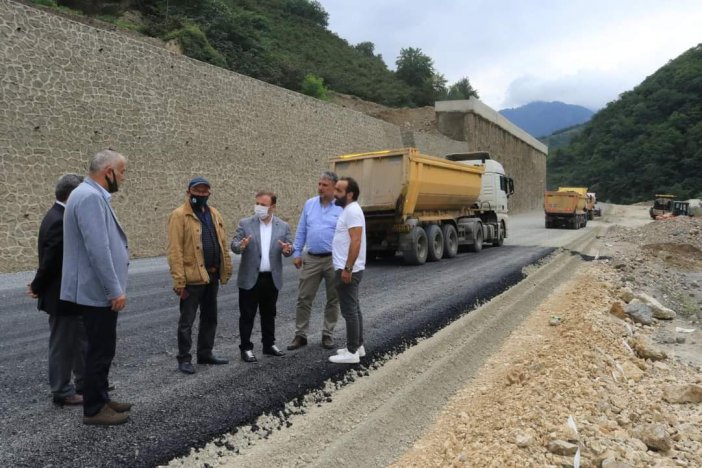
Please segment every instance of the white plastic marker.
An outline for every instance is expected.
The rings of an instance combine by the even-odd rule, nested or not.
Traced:
[[[579,444],[578,443],[578,448],[574,457],[573,463],[573,467],[576,468],[580,468],[581,455],[580,452]],[[567,421],[567,424],[573,431],[577,436],[578,433],[577,428],[574,419],[570,414]]]

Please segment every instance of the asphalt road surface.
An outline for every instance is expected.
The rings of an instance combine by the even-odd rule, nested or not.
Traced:
[[[176,353],[177,298],[173,294],[164,258],[132,261],[128,289],[128,305],[119,317],[117,353],[109,379],[116,387],[113,399],[135,403],[129,424],[108,428],[83,426],[81,408],[58,408],[52,404],[47,379],[48,318],[24,292],[31,273],[0,275],[0,402],[0,466],[152,466],[164,462],[241,425],[249,423],[264,412],[281,409],[285,403],[321,386],[325,380],[341,375],[348,366],[330,364],[326,358],[333,352],[320,347],[323,294],[315,300],[308,346],[280,358],[261,355],[259,323],[255,326],[253,338],[259,363],[249,364],[240,361],[238,347],[238,291],[234,280],[219,290],[219,324],[214,353],[231,360],[224,366],[196,366],[197,373],[189,377],[177,372]],[[388,351],[398,349],[436,331],[482,301],[488,300],[522,279],[522,268],[539,260],[581,231],[543,230],[543,215],[515,217],[514,227],[504,247],[485,247],[481,253],[463,253],[452,259],[417,267],[404,266],[399,259],[369,264],[361,284],[360,295],[367,353],[366,363]],[[284,273],[285,284],[279,296],[276,334],[278,345],[283,349],[294,336],[294,319],[297,288],[297,272],[288,259]],[[334,337],[344,345],[345,329],[341,318]]]

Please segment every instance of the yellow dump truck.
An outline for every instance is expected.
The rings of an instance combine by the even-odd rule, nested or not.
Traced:
[[[596,201],[595,194],[588,192],[588,187],[559,187],[558,191],[569,191],[576,192],[586,197],[586,205],[587,219],[590,220],[594,219],[596,207]]]
[[[571,190],[567,187],[562,187],[557,191],[546,191],[544,195],[545,227],[547,228],[564,227],[574,229],[578,229],[586,226],[588,218],[587,204],[588,200],[587,193]]]
[[[423,155],[415,148],[400,149],[341,155],[331,160],[332,169],[341,176],[350,176],[358,181],[360,188],[359,202],[365,214],[368,258],[393,256],[400,250],[406,263],[417,265],[456,256],[460,245],[472,251],[481,251],[484,241],[501,247],[507,234],[507,199],[514,191],[513,180],[505,176],[502,165],[490,159],[488,153],[465,153],[449,155],[445,158]]]

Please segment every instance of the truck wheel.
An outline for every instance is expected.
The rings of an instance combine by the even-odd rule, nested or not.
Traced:
[[[421,265],[426,262],[428,253],[428,241],[426,233],[423,228],[419,226],[415,226],[410,233],[412,241],[411,243],[412,247],[410,249],[402,251],[403,257],[405,262],[412,265]]]
[[[500,247],[504,244],[505,232],[505,228],[504,223],[500,222],[499,225],[499,230],[498,235],[496,240],[492,242],[492,245],[496,247]]]
[[[442,230],[444,242],[443,257],[446,258],[453,258],[457,255],[458,251],[458,237],[456,229],[452,224],[448,223],[442,226]]]
[[[477,223],[476,228],[473,239],[473,243],[468,246],[468,250],[471,252],[479,252],[482,250],[483,242],[483,232],[481,223]]]
[[[443,234],[440,226],[434,224],[428,226],[426,230],[428,241],[427,261],[438,261],[443,257],[444,241]]]

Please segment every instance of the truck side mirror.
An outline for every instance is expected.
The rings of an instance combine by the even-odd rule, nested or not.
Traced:
[[[507,194],[508,198],[510,196],[514,193],[514,182],[512,178],[507,178],[507,185],[508,187]]]

